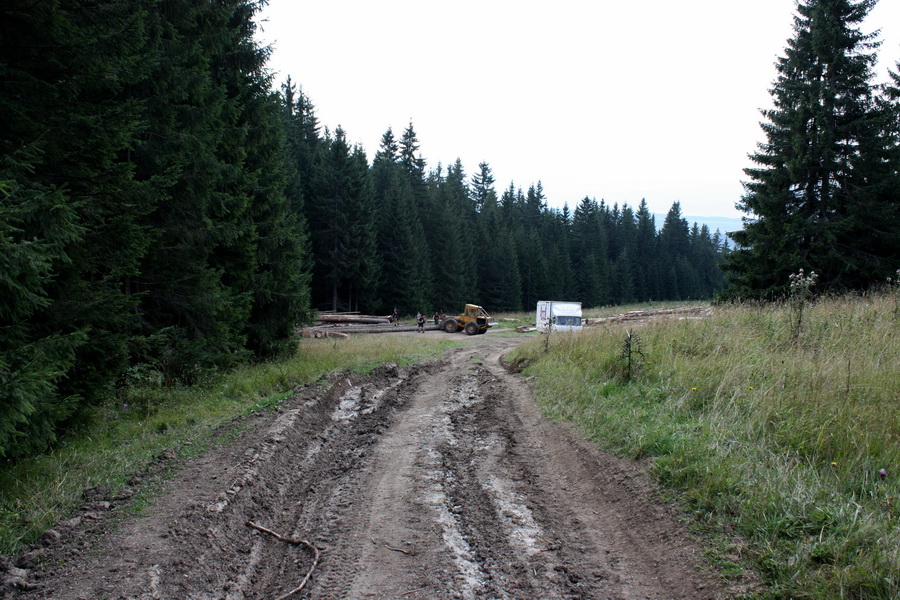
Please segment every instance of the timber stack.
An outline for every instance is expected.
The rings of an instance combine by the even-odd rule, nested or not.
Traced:
[[[355,312],[320,311],[314,323],[304,328],[300,329],[299,334],[303,337],[325,338],[330,337],[346,337],[351,333],[396,333],[414,331],[418,328],[416,324],[391,323],[388,316],[366,315]],[[425,325],[425,329],[436,329],[430,321]]]
[[[382,324],[389,323],[389,317],[383,316],[363,315],[357,312],[318,312],[317,324]]]
[[[642,321],[646,321],[657,318],[673,316],[680,318],[698,318],[703,316],[703,314],[709,310],[701,306],[694,306],[690,307],[668,308],[631,311],[625,313],[604,318],[596,318],[584,319],[584,325],[589,326],[625,322]]]

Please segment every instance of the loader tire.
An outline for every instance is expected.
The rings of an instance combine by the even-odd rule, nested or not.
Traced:
[[[467,322],[464,329],[467,335],[474,335],[478,333],[479,327],[477,323],[473,322]]]
[[[454,333],[459,330],[459,325],[457,321],[453,318],[449,318],[445,320],[442,326],[444,330],[448,333]]]

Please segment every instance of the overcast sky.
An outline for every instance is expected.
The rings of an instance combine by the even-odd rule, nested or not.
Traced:
[[[753,165],[747,157],[763,139],[760,110],[770,104],[769,89],[776,76],[774,64],[792,34],[794,0],[725,1],[721,0],[644,0],[640,2],[495,0],[440,2],[424,0],[332,0],[326,1],[270,0],[261,21],[260,41],[275,45],[269,65],[280,85],[289,74],[313,102],[320,123],[332,130],[341,125],[350,143],[361,143],[371,162],[388,127],[398,139],[411,121],[430,169],[460,159],[469,177],[482,161],[491,165],[498,195],[512,183],[526,191],[540,180],[550,207],[575,206],[584,196],[634,207],[644,198],[653,212],[665,213],[678,200],[685,216],[740,216],[734,206],[742,194],[743,168]],[[880,28],[879,81],[900,61],[900,0],[881,0],[862,27],[866,33]]]

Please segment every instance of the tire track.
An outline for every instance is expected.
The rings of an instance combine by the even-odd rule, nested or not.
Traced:
[[[193,600],[276,598],[295,588],[311,567],[311,553],[247,526],[249,520],[289,538],[309,540],[321,553],[318,566],[300,597],[313,600],[400,598],[407,600],[475,600],[535,598],[633,600],[717,600],[725,595],[698,571],[699,552],[678,524],[670,508],[656,500],[634,464],[604,455],[569,431],[542,419],[525,384],[502,367],[499,357],[521,339],[488,334],[448,352],[443,360],[407,369],[388,364],[366,378],[334,377],[326,387],[312,386],[301,391],[277,412],[259,415],[257,425],[233,443],[185,466],[169,492],[142,517],[128,519],[94,546],[59,551],[22,598],[86,599],[189,598]]]

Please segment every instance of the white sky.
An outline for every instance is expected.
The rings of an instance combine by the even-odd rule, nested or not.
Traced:
[[[349,142],[362,144],[371,163],[389,126],[398,140],[411,121],[429,169],[460,159],[469,178],[483,160],[491,166],[498,195],[512,182],[524,191],[541,180],[550,207],[574,206],[585,196],[634,207],[645,197],[652,212],[664,213],[678,200],[685,216],[740,216],[734,207],[742,193],[743,169],[753,165],[747,157],[763,139],[759,109],[770,105],[769,89],[776,76],[774,64],[793,32],[794,0],[645,0],[637,3],[606,0],[458,0],[449,3],[424,0],[318,0],[271,0],[261,17],[260,42],[275,44],[270,66],[279,85],[289,74],[313,102],[320,123],[332,130],[341,125]],[[867,33],[880,28],[879,81],[900,61],[900,0],[881,0],[861,28]]]

